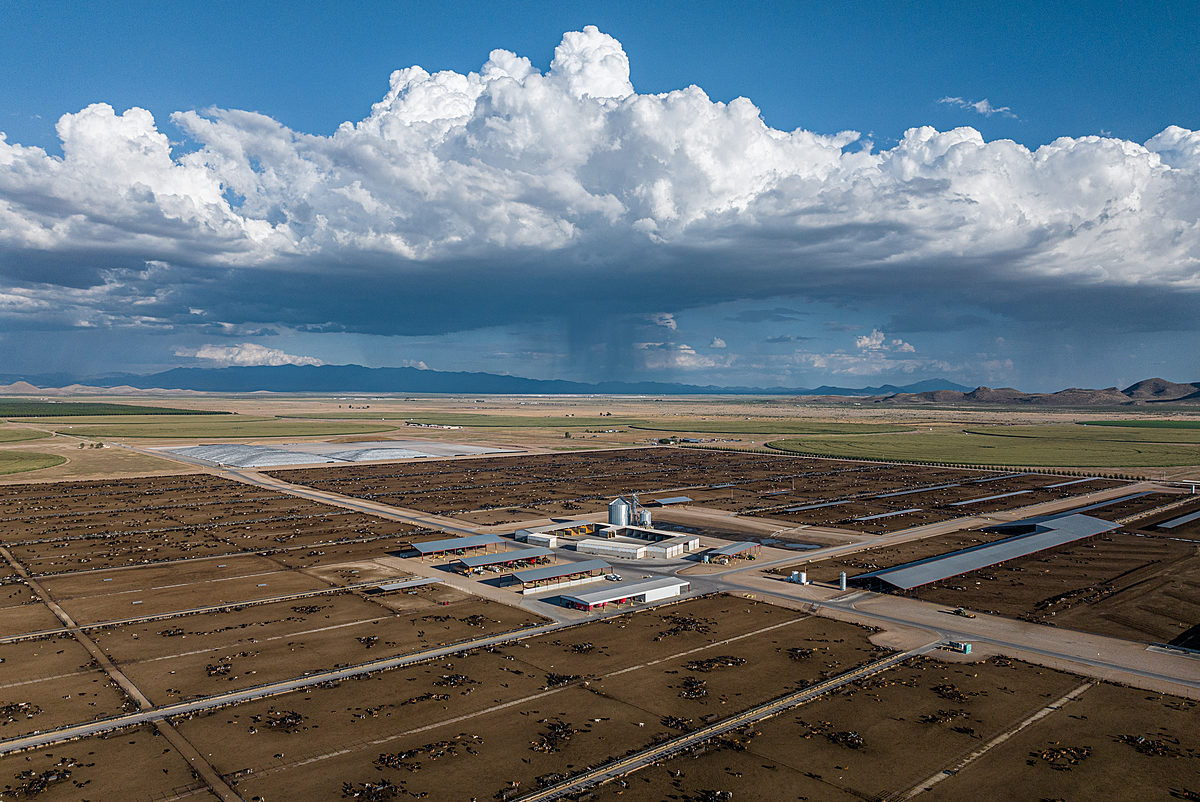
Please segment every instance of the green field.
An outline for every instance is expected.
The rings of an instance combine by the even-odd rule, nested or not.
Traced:
[[[0,428],[0,442],[13,442],[38,439],[49,437],[49,433],[35,429],[17,428],[10,429]]]
[[[279,418],[271,416],[239,415],[235,417],[207,418],[198,418],[194,416],[172,415],[153,415],[143,416],[131,415],[129,416],[100,416],[83,419],[76,417],[50,417],[36,419],[37,424],[63,424],[73,426],[86,426],[112,424],[123,426],[132,425],[153,425],[158,426],[179,424],[188,425],[220,425],[235,420],[239,423],[273,421]],[[16,419],[11,422],[18,423],[23,422],[30,423],[35,422]]]
[[[847,437],[791,438],[770,443],[771,447],[786,451],[841,457],[970,464],[1046,467],[1144,467],[1200,464],[1200,446],[1168,443],[1134,442],[1090,436],[1090,430],[1082,427],[1047,426],[1043,427],[1003,427],[1007,429],[1041,429],[1042,435],[1001,436],[961,431],[916,432],[909,434]],[[1076,436],[1064,436],[1063,429],[1079,431]]]
[[[1091,426],[1100,426],[1130,428],[1171,429],[1200,429],[1200,420],[1106,420],[1104,421],[1083,421],[1080,425]]]
[[[222,418],[163,424],[147,423],[94,425],[80,424],[61,428],[56,431],[76,436],[99,439],[108,438],[203,438],[237,439],[273,437],[298,437],[361,434],[390,431],[396,427],[385,424],[374,425],[362,423],[327,421],[303,421],[295,420]]]
[[[655,431],[715,434],[796,434],[800,435],[893,433],[911,431],[913,427],[890,424],[870,424],[806,421],[781,419],[777,420],[728,420],[674,421],[658,423],[638,423],[630,428]]]
[[[964,430],[971,433],[1001,437],[1035,438],[1042,439],[1049,437],[1057,439],[1087,442],[1165,443],[1200,444],[1200,429],[1174,429],[1123,427],[1086,427],[1075,425],[1005,426],[972,427]]]
[[[105,415],[222,415],[230,413],[218,411],[178,409],[174,408],[92,402],[56,402],[8,398],[0,400],[0,417],[87,417]]]
[[[472,427],[503,428],[562,428],[567,427],[612,428],[646,423],[645,419],[602,417],[491,415],[483,413],[438,413],[434,414],[389,412],[357,412],[280,416],[287,418],[319,418],[329,420],[378,420],[411,421],[418,423]]]
[[[18,451],[0,451],[0,475],[17,473],[41,469],[61,464],[67,461],[65,457],[45,453]]]

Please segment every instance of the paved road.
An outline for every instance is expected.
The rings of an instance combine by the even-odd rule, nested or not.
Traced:
[[[688,748],[752,723],[771,717],[837,689],[849,683],[883,671],[913,657],[933,650],[938,645],[934,642],[920,647],[875,661],[810,687],[762,704],[743,712],[598,767],[578,776],[520,798],[517,802],[544,802],[584,791],[588,788],[636,771]]]
[[[868,623],[888,623],[931,633],[942,639],[991,644],[1010,656],[1032,658],[1033,662],[1104,679],[1127,683],[1200,699],[1200,660],[1187,656],[1149,651],[1144,644],[984,614],[972,619],[949,615],[947,607],[909,598],[860,590],[838,599],[838,591],[818,586],[800,586],[766,577],[747,577],[741,581],[725,579],[724,586],[814,605],[835,616]]]

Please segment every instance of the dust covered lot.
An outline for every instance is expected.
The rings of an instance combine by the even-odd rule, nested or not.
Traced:
[[[264,550],[313,548],[351,540],[381,539],[391,536],[422,539],[432,534],[403,524],[252,487],[205,474],[89,482],[7,486],[0,489],[0,541],[32,574],[41,575]]]
[[[1063,478],[1040,474],[1017,474],[907,465],[892,465],[748,453],[679,449],[628,449],[613,451],[494,458],[436,463],[344,466],[270,472],[285,481],[431,513],[455,515],[477,524],[498,524],[538,517],[600,511],[616,495],[632,491],[642,492],[647,503],[655,495],[683,492],[696,503],[749,515],[762,515],[805,524],[834,525],[877,534],[967,515],[1071,497],[1121,484],[1105,478],[1063,485]]]
[[[444,586],[430,585],[402,593],[371,598],[351,592],[102,629],[91,635],[154,704],[164,704],[271,682],[343,665],[362,663],[542,623],[543,619],[506,605],[466,595]]]
[[[1001,658],[981,663],[944,664],[930,659],[917,660],[672,759],[601,787],[597,799],[669,799],[689,802],[882,799],[916,787],[1082,684],[1078,677]],[[1110,799],[1133,800],[1182,798],[1183,788],[1194,788],[1200,765],[1200,747],[1195,726],[1196,702],[1101,683],[938,785],[924,799]]]
[[[577,771],[706,720],[714,720],[870,660],[878,654],[863,628],[741,598],[718,595],[590,623],[513,644],[374,675],[365,679],[242,705],[181,721],[180,730],[212,758],[219,771],[236,774],[238,791],[247,798],[331,799],[340,796],[343,786],[384,780],[409,793],[440,799],[488,798],[518,788],[526,792],[564,772]]]

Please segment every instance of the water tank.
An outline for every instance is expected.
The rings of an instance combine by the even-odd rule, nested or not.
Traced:
[[[839,588],[843,591],[847,590],[847,576],[846,572],[841,572],[839,582]]]
[[[630,517],[631,505],[622,498],[619,497],[608,505],[608,523],[613,526],[620,526],[625,527],[630,525]]]

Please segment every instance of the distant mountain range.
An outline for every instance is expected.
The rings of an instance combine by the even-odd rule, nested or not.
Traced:
[[[831,401],[853,399],[859,404],[904,405],[977,405],[1071,407],[1175,404],[1200,405],[1200,383],[1174,383],[1158,378],[1143,380],[1122,390],[1112,387],[1098,390],[1071,388],[1052,393],[1026,393],[1013,388],[966,387],[943,379],[926,380],[903,386],[887,385],[859,388],[824,386],[814,388],[695,385],[646,381],[586,383],[562,380],[545,380],[480,372],[450,372],[412,368],[370,368],[354,365],[293,366],[294,365],[214,368],[177,368],[147,375],[123,374],[99,377],[79,377],[62,374],[0,374],[0,392],[23,394],[38,392],[60,394],[140,394],[158,392],[198,392],[243,393],[261,392],[338,394],[349,393],[481,394],[712,395],[721,394],[806,396]]]
[[[102,377],[79,377],[62,374],[0,374],[0,385],[13,385],[23,381],[36,388],[62,388],[84,393],[89,389],[129,392],[135,390],[169,390],[244,393],[262,391],[288,393],[422,393],[455,394],[593,394],[670,395],[703,394],[874,396],[945,391],[966,391],[970,388],[937,378],[902,386],[887,385],[861,388],[824,386],[816,388],[754,387],[679,384],[647,381],[635,382],[610,381],[594,383],[536,379],[479,372],[449,372],[411,368],[369,368],[356,365],[284,366],[205,368],[178,368],[147,375],[122,374]],[[24,388],[6,392],[27,392]]]
[[[1200,382],[1188,383],[1173,383],[1160,378],[1153,378],[1140,381],[1122,390],[1112,387],[1098,390],[1071,388],[1052,393],[1027,393],[1011,388],[991,388],[982,386],[968,392],[952,390],[939,390],[920,392],[902,392],[875,396],[862,401],[890,405],[952,404],[1065,407],[1147,405],[1168,403],[1175,404],[1200,405]]]

